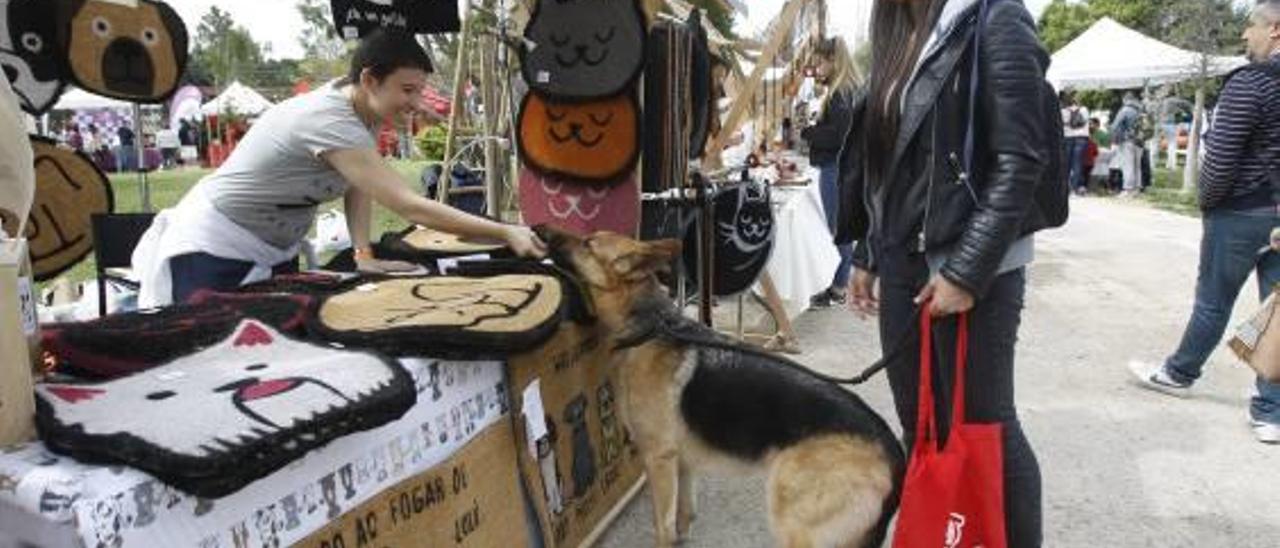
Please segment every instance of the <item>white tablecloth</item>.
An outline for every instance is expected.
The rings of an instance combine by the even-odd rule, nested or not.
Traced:
[[[818,170],[812,167],[807,171],[811,183],[803,187],[772,187],[772,197],[774,206],[776,233],[772,255],[767,268],[782,299],[785,310],[790,318],[795,318],[808,309],[810,297],[828,287],[839,264],[840,258],[827,225],[821,199]],[[760,294],[758,284],[755,291]]]

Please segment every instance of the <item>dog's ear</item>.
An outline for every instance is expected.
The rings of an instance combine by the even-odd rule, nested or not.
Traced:
[[[637,281],[642,280],[657,272],[669,270],[672,262],[681,252],[682,246],[680,240],[670,239],[644,243],[638,250],[626,254],[614,260],[613,265],[614,270],[629,281]]]

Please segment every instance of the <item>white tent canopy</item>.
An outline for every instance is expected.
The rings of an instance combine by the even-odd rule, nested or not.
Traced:
[[[52,110],[81,110],[104,109],[132,109],[132,103],[93,94],[79,88],[69,87],[59,100],[54,106]]]
[[[1096,88],[1115,89],[1137,88],[1183,81],[1197,77],[1202,59],[1201,54],[1178,48],[1142,34],[1107,17],[1100,20],[1074,40],[1053,54],[1047,77],[1058,89],[1092,89]],[[1242,57],[1211,56],[1209,60],[1209,76],[1215,76],[1224,74],[1246,63]]]
[[[201,112],[207,115],[215,115],[228,112],[244,115],[253,116],[260,114],[272,106],[271,102],[254,90],[237,81],[228,86],[219,96],[201,106]]]

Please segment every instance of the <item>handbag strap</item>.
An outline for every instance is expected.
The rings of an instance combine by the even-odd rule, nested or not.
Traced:
[[[968,181],[972,181],[975,149],[975,123],[980,71],[981,46],[985,32],[990,0],[980,0],[977,23],[976,21],[973,43],[973,57],[971,61],[968,120],[964,144],[964,151],[963,162],[964,176]]]
[[[920,315],[921,351],[919,363],[920,375],[917,407],[916,436],[916,443],[920,444],[925,440],[933,440],[939,451],[944,447],[937,447],[938,433],[933,384],[933,323],[927,304]],[[968,313],[962,313],[957,316],[957,334],[955,364],[955,379],[952,397],[952,413],[949,432],[955,432],[957,427],[963,423],[966,410],[965,391],[968,354],[969,328]]]

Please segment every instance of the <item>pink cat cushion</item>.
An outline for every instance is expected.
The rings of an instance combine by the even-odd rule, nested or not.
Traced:
[[[134,375],[97,383],[46,383],[37,385],[37,429],[48,448],[86,462],[128,465],[147,472],[170,485],[207,499],[225,496],[274,471],[311,450],[349,433],[373,428],[399,418],[416,402],[416,392],[410,376],[398,365],[375,353],[327,347],[293,340],[255,320],[246,320],[223,342]]]
[[[633,174],[614,187],[602,187],[579,185],[540,175],[529,169],[522,169],[519,182],[520,207],[524,222],[529,225],[547,224],[582,235],[604,230],[631,236],[636,235],[640,214],[640,197],[637,179]]]

